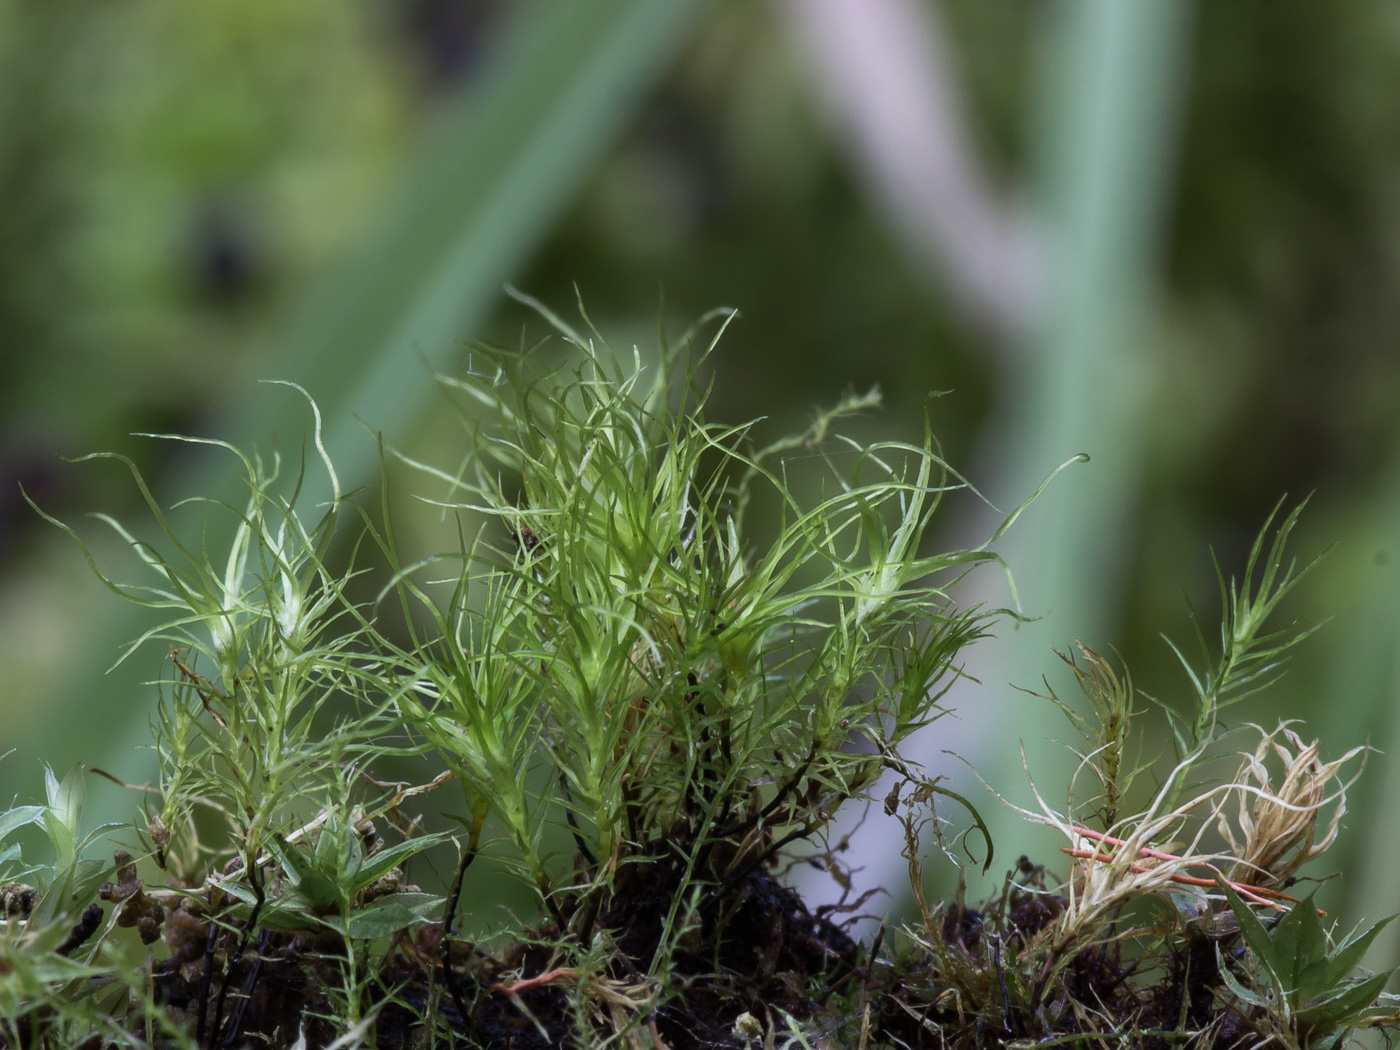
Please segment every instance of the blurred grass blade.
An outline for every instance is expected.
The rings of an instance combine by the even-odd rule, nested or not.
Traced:
[[[1190,46],[1193,5],[1172,0],[1123,3],[1065,0],[1044,10],[1041,65],[1031,131],[1036,145],[1035,189],[1047,245],[1050,283],[1046,314],[1005,376],[1002,407],[987,429],[996,465],[994,500],[1031,491],[1050,464],[1084,451],[1093,462],[1058,478],[1033,509],[1034,522],[1011,532],[1000,549],[1011,566],[1027,614],[1044,617],[1019,626],[1015,636],[972,653],[971,672],[999,689],[1037,684],[1056,649],[1076,639],[1101,639],[1113,620],[1143,463],[1140,417],[1152,361],[1150,340],[1145,339],[1160,262],[1160,243],[1172,178],[1171,162]],[[996,785],[1024,784],[1023,753],[1035,775],[1058,784],[1070,758],[1054,741],[1063,728],[1052,704],[1016,706],[1016,729],[1007,740],[998,729],[962,752]],[[1047,855],[1057,845],[1048,833],[1041,840],[1012,812],[998,806],[986,814],[997,844],[1015,842],[1011,854]]]
[[[503,34],[490,66],[428,121],[419,147],[364,245],[309,301],[280,342],[250,364],[247,377],[211,421],[209,431],[242,447],[267,447],[275,433],[283,450],[295,452],[311,425],[304,401],[254,383],[258,379],[292,380],[316,398],[326,419],[325,446],[350,490],[368,481],[377,467],[377,451],[355,417],[392,436],[402,433],[432,389],[430,369],[443,369],[488,315],[505,282],[523,266],[670,62],[710,0],[592,0],[582,3],[542,1],[523,6]],[[134,747],[146,737],[153,690],[141,683],[157,676],[153,659],[135,659],[103,678],[121,643],[141,634],[149,622],[142,610],[101,602],[93,607],[94,622],[73,625],[73,637],[84,639],[67,666],[57,669],[35,733],[5,743],[64,768],[77,761],[127,771],[130,782],[144,779]],[[240,506],[245,497],[235,463],[200,455],[164,490],[169,497],[196,491]],[[0,790],[8,794],[34,782],[34,767],[25,760],[0,769]],[[308,470],[305,507],[330,497],[328,480]],[[185,521],[194,547],[200,542],[197,522]]]
[[[1400,544],[1400,471],[1393,464],[1386,481],[1386,493],[1350,542],[1353,577],[1345,580],[1350,607],[1328,631],[1333,648],[1323,681],[1327,683],[1326,696],[1337,701],[1327,711],[1328,725],[1339,741],[1365,740],[1379,749],[1374,771],[1359,783],[1354,809],[1361,815],[1354,822],[1360,831],[1345,842],[1344,870],[1357,870],[1347,915],[1352,921],[1396,911],[1400,896],[1396,873],[1400,860],[1400,838],[1386,832],[1400,788],[1400,672],[1400,590],[1391,564],[1379,564],[1373,552],[1394,552]],[[1377,938],[1374,965],[1390,967],[1400,963],[1400,924],[1395,924]],[[1396,449],[1392,463],[1400,465],[1400,449]]]
[[[429,368],[445,370],[467,337],[485,320],[507,280],[521,268],[636,109],[645,91],[662,74],[707,0],[591,0],[587,4],[536,2],[506,33],[491,69],[429,121],[416,159],[366,247],[307,307],[290,331],[281,352],[256,364],[256,379],[275,377],[295,381],[310,390],[326,413],[328,454],[354,479],[372,471],[377,454],[353,416],[393,435],[429,393]],[[269,433],[300,434],[306,429],[300,405],[286,404],[249,384],[241,390],[217,432],[241,447],[266,441]]]

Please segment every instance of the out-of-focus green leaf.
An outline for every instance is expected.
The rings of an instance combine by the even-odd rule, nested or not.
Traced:
[[[66,774],[61,782],[56,777],[51,768],[46,767],[46,790],[48,806],[55,816],[59,820],[76,836],[79,822],[85,802],[85,785],[81,768],[75,766]]]
[[[504,284],[523,265],[673,56],[709,0],[592,0],[584,4],[543,0],[520,7],[486,70],[461,96],[448,100],[423,130],[422,141],[364,247],[313,296],[280,342],[251,364],[246,381],[219,407],[210,428],[245,447],[266,446],[273,435],[294,456],[310,426],[303,402],[253,380],[295,380],[317,398],[327,422],[326,444],[349,488],[360,485],[377,469],[377,451],[357,419],[392,436],[403,431],[431,391],[430,370],[443,368],[485,318]],[[81,625],[86,641],[53,683],[47,718],[29,739],[14,741],[21,751],[62,765],[81,760],[131,772],[127,780],[141,780],[135,749],[145,739],[156,659],[135,659],[103,678],[123,642],[140,635],[150,621],[137,610],[103,605],[101,626]],[[243,504],[236,462],[197,455],[166,490],[173,498],[195,491]],[[199,546],[200,522],[184,519],[192,546]],[[33,771],[16,762],[5,774],[28,779]],[[70,731],[80,718],[85,732]]]
[[[1378,934],[1393,922],[1398,916],[1393,915],[1373,925],[1363,933],[1345,941],[1328,960],[1328,967],[1323,979],[1326,986],[1333,986],[1356,968]]]
[[[356,891],[369,885],[409,858],[445,840],[448,836],[442,834],[418,835],[407,841],[384,849],[365,860],[354,873],[354,887]]]
[[[357,909],[349,918],[348,929],[350,936],[358,938],[371,938],[393,934],[417,922],[424,921],[433,913],[441,910],[442,898],[430,894],[406,892],[391,895],[381,898],[361,909]]]
[[[1341,1022],[1354,1021],[1373,1004],[1389,980],[1393,971],[1387,971],[1352,985],[1347,985],[1335,990],[1323,1001],[1299,1011],[1296,1016],[1299,1024],[1309,1026],[1325,1026]]]
[[[0,839],[21,827],[41,819],[44,812],[44,807],[31,805],[17,806],[5,812],[0,814]]]
[[[584,5],[543,1],[523,8],[481,81],[429,119],[418,156],[406,173],[369,244],[309,303],[278,352],[255,366],[304,385],[318,399],[328,422],[327,448],[340,469],[353,478],[372,471],[377,454],[353,416],[391,434],[412,417],[429,392],[429,369],[446,367],[492,306],[507,279],[524,264],[670,60],[706,0],[597,0]],[[217,428],[241,446],[264,441],[272,431],[298,435],[306,429],[299,410],[249,383],[231,405],[229,425]]]
[[[245,922],[251,917],[254,907],[258,908],[258,925],[266,929],[284,932],[300,931],[317,927],[318,919],[299,896],[290,896],[265,901],[259,906],[257,896],[247,887],[230,881],[222,889],[241,903],[241,907],[237,906],[231,911],[235,918]]]
[[[1009,536],[1001,551],[1011,566],[1025,611],[1038,619],[1020,625],[1012,639],[973,656],[986,662],[987,685],[997,690],[1038,683],[1051,652],[1074,638],[1108,640],[1117,592],[1144,462],[1141,422],[1152,358],[1149,317],[1176,130],[1175,116],[1183,90],[1194,4],[1160,0],[1121,4],[1068,0],[1046,6],[1032,116],[1035,151],[1035,195],[1046,240],[1046,310],[1007,371],[1000,411],[988,424],[1000,454],[998,489],[984,489],[993,500],[1032,490],[1050,467],[1076,453],[1087,453],[1093,462],[1060,478],[1039,503],[1028,526]],[[1030,774],[1052,783],[1070,766],[1069,755],[1055,743],[1059,716],[1050,704],[1017,708],[1015,732],[990,739],[982,753],[964,755],[1004,791]],[[1055,849],[1052,834],[1034,832],[1009,810],[994,807],[986,813],[992,837],[1032,856]],[[991,884],[971,892],[994,892]]]

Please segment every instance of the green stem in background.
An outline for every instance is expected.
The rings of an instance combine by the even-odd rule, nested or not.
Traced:
[[[1146,325],[1163,221],[1194,7],[1188,0],[1062,0],[1045,6],[1032,132],[1036,153],[1036,199],[1044,226],[1048,283],[1044,316],[1002,376],[1004,401],[986,430],[1001,462],[997,482],[1002,492],[1025,493],[1051,463],[1080,450],[1092,456],[1091,468],[1069,473],[1039,503],[1032,521],[1000,550],[1015,570],[1025,611],[1042,619],[1020,625],[1014,636],[974,653],[974,668],[995,660],[989,684],[1027,686],[1040,680],[1045,655],[1078,637],[1104,638],[1114,610],[1141,465],[1139,415],[1150,359]],[[1018,711],[1016,736],[1023,739],[1032,769],[1060,771],[1066,758],[1051,741],[1058,728],[1049,709]],[[1015,740],[999,736],[972,746],[970,755],[992,783],[1006,787],[1025,778]],[[994,807],[987,817],[994,837],[1032,855],[1054,848],[1050,836],[1036,843],[1013,816]]]

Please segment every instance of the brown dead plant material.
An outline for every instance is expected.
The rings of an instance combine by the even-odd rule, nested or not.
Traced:
[[[1318,740],[1307,743],[1285,722],[1269,734],[1259,730],[1261,738],[1253,754],[1246,754],[1234,782],[1253,790],[1239,792],[1235,825],[1221,816],[1216,825],[1236,859],[1228,875],[1231,881],[1246,881],[1266,886],[1286,885],[1303,865],[1325,853],[1335,843],[1346,808],[1347,791],[1361,771],[1368,748],[1360,745],[1328,763],[1320,760]],[[1269,758],[1277,758],[1284,768],[1276,781],[1269,769]],[[1361,758],[1355,773],[1343,780],[1343,769],[1356,758]],[[1320,819],[1329,808],[1321,839],[1316,838]]]

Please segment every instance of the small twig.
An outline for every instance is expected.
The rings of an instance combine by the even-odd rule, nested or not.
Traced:
[[[96,766],[87,766],[88,770],[110,781],[123,789],[158,795],[163,794],[160,789],[150,785],[136,785],[128,783],[108,772]]]
[[[228,728],[228,721],[214,710],[211,704],[211,698],[223,701],[228,700],[209,678],[196,672],[182,661],[180,657],[181,650],[172,645],[170,649],[170,660],[200,698],[202,706],[219,725],[223,730]]]
[[[535,987],[549,984],[562,979],[576,979],[580,976],[575,970],[567,968],[556,968],[532,978],[524,979],[513,983],[497,982],[489,987],[492,992],[512,996]]]
[[[1224,880],[1234,891],[1256,903],[1286,912],[1280,900],[1295,904],[1301,903],[1300,899],[1272,889],[1247,883]],[[1076,858],[1111,864],[1120,859],[1108,854],[1095,851],[1062,847],[1060,851]],[[1168,876],[1170,882],[1202,888],[1214,888],[1218,885],[1216,880],[1176,873]],[[1189,863],[1183,857],[1145,847],[1137,847],[1137,853],[1145,858],[1170,862]],[[1091,830],[1072,826],[1072,832],[1112,845],[1127,846],[1126,841]],[[1141,862],[1131,862],[1128,870],[1138,874],[1146,874],[1154,870],[1151,866]],[[1213,865],[1201,861],[1201,866],[1216,870]],[[1320,917],[1327,914],[1323,909],[1317,908]]]
[[[402,788],[391,798],[369,811],[360,811],[361,815],[354,821],[356,828],[361,828],[398,806],[404,799],[430,791],[456,776],[453,771],[445,771],[424,784]],[[282,837],[287,845],[296,844],[313,832],[323,827],[336,813],[332,808],[325,808],[311,820]],[[240,868],[231,873],[212,872],[206,877],[202,890],[220,887],[223,882],[240,874],[244,869]],[[266,868],[277,859],[268,851],[259,851],[254,867]],[[365,779],[381,787],[388,786],[365,775]],[[224,812],[223,807],[213,806],[220,811]]]
[[[244,996],[237,1005],[230,1019],[229,1031],[224,1038],[224,1046],[232,1045],[242,1027],[243,1019],[260,975],[269,938],[269,931],[263,930],[260,935],[255,959],[245,986]]]
[[[889,923],[888,916],[882,922],[870,946],[866,965],[864,969],[863,984],[867,984],[870,979],[874,966],[877,961],[885,939]]]
[[[816,833],[821,826],[820,822],[813,822],[795,830],[772,844],[760,853],[740,871],[726,879],[726,885],[731,888],[739,883],[761,865],[766,862],[788,844],[807,838]]]
[[[558,775],[558,782],[565,801],[565,816],[577,849],[590,869],[596,869],[598,861],[583,839],[581,829],[578,824],[572,808],[572,800],[564,770],[560,768]]]
[[[370,818],[396,808],[406,799],[435,789],[456,776],[455,772],[448,770],[439,774],[426,784],[402,786],[402,782],[390,783],[378,781],[362,770],[361,777],[378,788],[397,787],[400,788],[392,797],[382,802]]]
[[[758,812],[732,826],[715,831],[709,838],[721,840],[745,834],[761,821],[772,815],[805,777],[815,758],[818,748],[818,742],[814,740],[808,752],[795,773],[778,791],[772,800]]]
[[[706,835],[696,857],[695,870],[702,870],[717,842],[746,835],[761,822],[773,814],[787,797],[793,792],[809,770],[817,752],[817,743],[814,739],[807,755],[800,764],[796,773],[782,786],[768,804],[742,821]],[[811,833],[807,832],[786,838],[777,846],[771,847],[761,856],[760,860],[764,859],[782,845]],[[738,879],[727,879],[725,888],[731,887]],[[755,865],[749,865],[740,875],[747,875]],[[727,814],[728,797],[725,802]]]
[[[221,1033],[227,992],[237,965],[242,958],[265,901],[265,894],[262,881],[255,864],[250,880],[255,896],[255,902],[238,940],[234,955],[226,961],[228,973],[221,985],[216,1005],[209,1045],[213,1046],[218,1040]]]
[[[1000,956],[1001,943],[999,938],[991,938],[993,963],[1003,1004],[1003,1027],[1008,1035],[1013,1034],[1011,1004]],[[1037,986],[1033,1002],[1037,1005],[1043,988],[1043,983]]]
[[[468,1022],[470,1017],[457,986],[451,966],[450,949],[455,917],[463,887],[464,879],[467,870],[475,859],[476,851],[473,843],[463,854],[460,860],[444,919],[439,944],[442,965],[448,990],[464,1022]]]
[[[205,1034],[207,1018],[207,1010],[212,979],[212,972],[214,961],[214,952],[219,929],[214,912],[211,906],[208,922],[209,927],[204,958],[204,970],[200,984],[199,1007],[196,1031],[196,1044],[205,1046]]]
[[[1070,830],[1076,834],[1098,841],[1117,846],[1124,846],[1128,844],[1125,840],[1119,839],[1091,829],[1083,828],[1071,825]],[[1173,854],[1155,850],[1147,847],[1138,847],[1137,852],[1143,856],[1168,861],[1182,861],[1181,857]]]
[[[814,823],[799,828],[770,845],[739,870],[725,877],[722,883],[708,893],[702,906],[707,906],[717,900],[722,894],[732,889],[746,878],[770,857],[790,843],[807,837],[815,833],[821,825]]]
[[[848,963],[815,997],[814,1002],[819,1006],[824,1006],[829,997],[852,977],[862,972],[862,967],[854,963]]]
[[[553,891],[547,882],[538,884],[538,887],[543,903],[558,929],[562,932],[567,929],[568,923],[559,904],[553,899]]]

